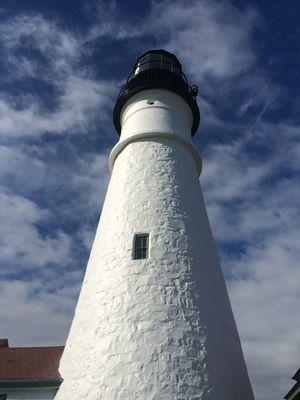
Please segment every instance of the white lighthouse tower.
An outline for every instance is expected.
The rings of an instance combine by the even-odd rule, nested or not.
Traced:
[[[60,372],[64,380],[56,396],[57,400],[254,400],[236,327],[213,240],[198,179],[201,169],[201,159],[191,140],[199,125],[199,112],[196,100],[196,87],[189,87],[177,57],[163,50],[152,50],[140,57],[117,100],[114,112],[114,123],[121,138],[110,154],[111,178],[74,318],[60,366]]]

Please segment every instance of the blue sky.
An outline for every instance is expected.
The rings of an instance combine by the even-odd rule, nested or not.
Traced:
[[[212,227],[217,244],[256,399],[269,400],[282,397],[291,386],[290,377],[300,365],[299,216],[300,183],[299,174],[299,108],[299,29],[300,3],[292,0],[252,1],[139,1],[115,2],[74,0],[70,1],[2,0],[0,6],[0,263],[1,283],[0,336],[9,338],[12,346],[63,344],[66,338],[109,179],[107,159],[110,150],[118,139],[112,123],[112,111],[117,94],[137,57],[150,48],[165,48],[178,56],[190,81],[199,85],[199,103],[202,120],[194,141],[203,157],[203,171],[200,178]]]

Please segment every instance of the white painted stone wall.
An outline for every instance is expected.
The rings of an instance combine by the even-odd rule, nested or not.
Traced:
[[[127,141],[125,146],[118,145],[113,151],[111,159],[112,175],[67,344],[60,365],[60,372],[64,380],[55,400],[249,400],[253,398],[237,331],[212,236],[198,179],[199,159],[190,144],[191,113],[185,102],[178,96],[163,90],[144,91],[130,100],[123,114],[123,128],[120,141]],[[149,233],[150,241],[149,259],[133,261],[133,241],[135,233]],[[152,105],[147,103],[148,98],[156,102]],[[181,123],[180,130],[176,131],[177,122]],[[135,106],[135,113],[129,115]],[[143,119],[138,115],[143,111]]]

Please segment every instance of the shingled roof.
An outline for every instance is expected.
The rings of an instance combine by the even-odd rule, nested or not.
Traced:
[[[48,382],[50,386],[54,386],[60,383],[62,379],[58,371],[59,362],[64,348],[63,346],[51,346],[49,347],[17,347],[13,348],[5,347],[0,347],[0,387],[9,382],[12,384],[19,382],[28,383],[33,382],[40,386]]]

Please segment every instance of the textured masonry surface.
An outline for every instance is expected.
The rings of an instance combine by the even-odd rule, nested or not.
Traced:
[[[105,202],[90,257],[75,315],[60,368],[64,381],[57,395],[56,400],[228,400],[249,400],[253,398],[240,344],[225,285],[213,242],[194,162],[188,150],[180,143],[163,138],[147,138],[130,143],[116,159]],[[134,233],[149,233],[150,250],[148,260],[132,260]]]

